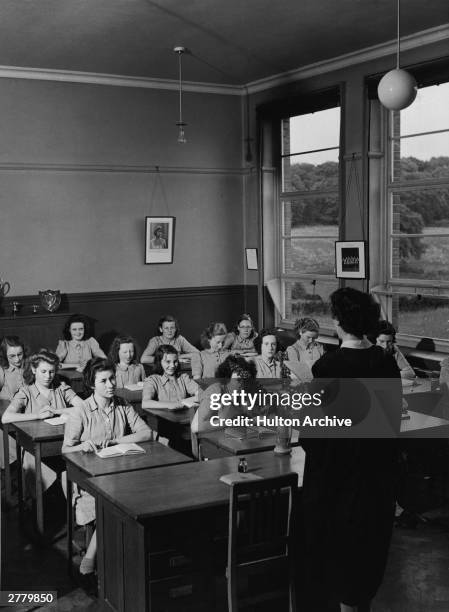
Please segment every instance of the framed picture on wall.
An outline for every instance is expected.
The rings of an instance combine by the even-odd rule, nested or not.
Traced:
[[[366,241],[335,241],[335,247],[336,277],[350,279],[365,279],[367,267],[366,262]]]
[[[169,264],[173,263],[174,249],[175,225],[175,217],[166,217],[146,216],[145,249],[145,264]]]

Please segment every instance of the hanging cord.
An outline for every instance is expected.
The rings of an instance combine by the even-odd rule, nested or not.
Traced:
[[[178,52],[178,57],[179,79],[179,125],[181,126],[183,125],[182,112],[182,56],[183,52],[179,51]]]
[[[362,234],[362,238],[365,242],[365,235],[364,212],[362,206],[362,191],[359,178],[359,174],[357,168],[355,156],[355,153],[352,153],[352,155],[346,189],[346,199],[348,199],[350,192],[353,178],[355,183],[357,205],[359,212]]]
[[[396,68],[399,69],[400,67],[400,0],[397,0],[397,55]]]
[[[153,184],[153,188],[151,193],[149,207],[149,216],[154,216],[153,213],[154,204],[158,188],[159,186],[161,197],[160,199],[166,212],[167,216],[170,216],[169,206],[165,191],[164,184],[163,184],[159,166],[157,164],[155,167],[155,176]]]

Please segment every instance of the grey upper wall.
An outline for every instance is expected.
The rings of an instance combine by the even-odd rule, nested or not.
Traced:
[[[243,283],[243,202],[241,100],[238,96],[187,93],[183,96],[188,145],[177,144],[177,92],[170,91],[26,80],[1,79],[0,112],[2,117],[0,159],[0,276],[11,283],[11,295],[33,294],[48,288],[74,293],[79,292],[236,284]],[[176,217],[175,256],[173,265],[144,265],[144,220],[147,215],[171,215]]]

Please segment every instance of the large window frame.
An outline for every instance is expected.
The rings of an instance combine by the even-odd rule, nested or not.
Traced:
[[[342,177],[343,167],[342,159],[343,139],[343,111],[341,102],[330,105],[316,106],[312,111],[309,107],[305,112],[296,112],[292,108],[288,115],[280,118],[277,125],[282,136],[284,132],[285,124],[290,118],[333,108],[339,108],[340,122],[338,146],[318,148],[300,152],[303,154],[314,154],[338,149],[338,184],[333,188],[310,190],[284,190],[284,160],[289,157],[293,158],[299,156],[297,152],[284,151],[284,140],[281,135],[280,142],[280,149],[278,157],[278,191],[275,214],[276,224],[275,230],[277,238],[276,243],[276,267],[278,276],[280,280],[281,302],[281,314],[276,313],[276,323],[287,328],[293,327],[294,315],[290,318],[285,317],[288,308],[286,296],[287,292],[286,284],[303,282],[315,289],[315,283],[333,283],[336,289],[340,284],[334,273],[324,274],[295,271],[285,269],[287,243],[296,240],[306,241],[320,239],[341,240],[342,234],[342,187],[343,181]],[[285,231],[285,220],[291,213],[292,204],[319,198],[336,198],[338,206],[337,235],[333,233],[295,237]],[[321,331],[326,334],[333,335],[334,330],[330,323],[321,325]],[[290,212],[286,209],[290,207]]]
[[[380,258],[381,284],[372,289],[373,293],[379,297],[383,310],[383,315],[397,327],[399,315],[399,300],[401,296],[438,299],[444,300],[449,305],[449,280],[406,277],[400,275],[399,268],[398,249],[399,239],[409,239],[426,238],[424,233],[413,233],[401,231],[398,218],[394,213],[395,196],[408,193],[436,189],[449,189],[449,176],[442,178],[426,178],[419,180],[406,179],[395,172],[395,165],[399,165],[401,142],[411,138],[421,138],[429,135],[445,133],[449,136],[449,125],[437,130],[426,130],[400,135],[400,116],[398,111],[388,111],[382,108],[380,113],[381,121],[383,160],[380,176],[381,182],[381,203],[380,234],[377,244],[385,256]],[[427,336],[402,332],[399,326],[398,341],[404,346],[415,347]],[[449,339],[434,337],[432,348],[437,351],[449,352]],[[431,234],[432,236],[449,238],[449,229]],[[426,82],[425,86],[432,86],[438,83]],[[376,153],[370,152],[375,161]]]

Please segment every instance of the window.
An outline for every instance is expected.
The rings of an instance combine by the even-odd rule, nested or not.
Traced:
[[[387,222],[388,226],[388,267],[387,282],[390,286],[392,297],[389,305],[390,317],[401,334],[439,339],[448,339],[449,299],[449,83],[420,88],[416,102],[401,112],[390,113],[388,124]]]
[[[340,200],[339,196],[340,176],[339,158],[340,146],[340,106],[287,117],[281,120],[281,179],[278,217],[279,227],[279,265],[282,290],[282,321],[293,321],[300,316],[313,316],[325,327],[330,327],[329,296],[338,286],[334,271],[335,253],[335,241],[339,239]]]

